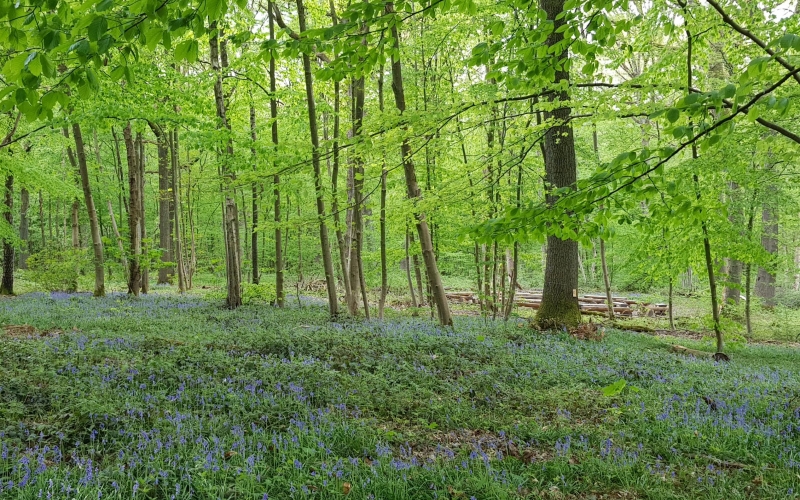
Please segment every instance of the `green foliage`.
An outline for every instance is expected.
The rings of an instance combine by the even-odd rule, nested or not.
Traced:
[[[90,264],[90,257],[86,249],[68,249],[64,250],[46,249],[27,257],[28,278],[37,283],[47,291],[58,291],[73,292],[77,291],[78,279],[82,269]]]
[[[242,302],[245,304],[270,304],[274,303],[277,297],[276,293],[275,284],[272,282],[264,282],[259,284],[243,283],[242,298]]]
[[[180,491],[178,498],[298,498],[303,485],[320,498],[427,500],[450,497],[516,499],[524,495],[535,498],[618,496],[623,486],[628,497],[729,500],[751,486],[759,498],[792,498],[787,492],[798,485],[794,465],[798,444],[795,435],[784,431],[797,420],[791,411],[800,377],[794,348],[749,345],[728,365],[668,353],[669,339],[612,331],[602,343],[581,342],[564,335],[537,335],[522,322],[503,323],[459,316],[454,331],[443,331],[426,321],[404,317],[382,323],[330,323],[324,308],[280,309],[251,305],[232,312],[195,296],[91,297],[31,294],[5,301],[0,313],[1,324],[31,326],[0,330],[0,421],[5,457],[0,462],[4,498],[34,498],[53,481],[53,498],[64,484],[86,497],[159,497]],[[601,389],[617,382],[624,373],[627,387],[608,399]],[[194,469],[191,494],[181,474],[185,466]],[[75,456],[76,460],[57,460],[56,445],[63,456]],[[724,426],[718,422],[731,411],[734,417]],[[118,455],[132,458],[119,468]],[[23,481],[29,460],[31,482]]]

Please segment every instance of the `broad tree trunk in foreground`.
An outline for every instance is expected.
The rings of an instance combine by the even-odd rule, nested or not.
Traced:
[[[103,246],[97,214],[92,196],[85,151],[85,147],[80,126],[78,123],[74,123],[72,127],[76,150],[80,179],[90,223],[90,227],[93,249],[93,257],[95,273],[95,281],[94,296],[101,297],[105,295],[104,276],[104,267]]]
[[[575,326],[582,321],[577,297],[578,281],[578,241],[566,240],[550,235],[547,239],[547,253],[542,301],[536,317],[537,324],[543,328],[558,328]],[[577,179],[577,171],[573,131],[569,120],[571,109],[565,105],[544,113],[545,119],[554,121],[554,125],[546,132],[544,140],[544,156],[546,180],[550,188],[573,187]],[[548,47],[561,46],[563,41],[563,33],[558,31],[564,24],[563,19],[558,18],[564,9],[564,0],[541,0],[540,5],[547,15],[547,19],[554,21],[554,30],[549,35],[546,42]],[[570,76],[568,70],[556,69],[553,84],[569,80]],[[551,94],[550,100],[564,103],[568,98],[567,91],[558,91]],[[555,56],[564,63],[558,66],[563,69],[568,61],[567,48]],[[551,205],[557,201],[557,197],[547,194],[547,203]]]
[[[319,220],[320,245],[326,282],[330,316],[335,319],[338,315],[338,300],[327,226],[325,222],[325,210],[320,161],[319,138],[310,57],[307,53],[303,53],[303,65],[309,121],[309,125],[312,147],[312,162],[314,175],[317,215]],[[302,0],[297,0],[298,20],[301,33],[306,31],[306,18],[304,5]]]
[[[440,324],[444,326],[452,326],[453,322],[450,310],[436,260],[430,231],[424,213],[415,210],[416,226],[420,241],[424,261],[431,288],[431,295],[437,310]],[[392,86],[397,109],[401,114],[406,110],[406,105],[400,56],[399,34],[396,22],[391,29],[394,45],[395,54],[392,59]],[[411,146],[407,138],[404,138],[401,147],[401,154],[405,176],[408,198],[417,201],[422,197],[417,181]],[[386,13],[391,15],[394,11],[393,3],[389,1],[386,5]]]
[[[141,195],[139,191],[140,184],[137,147],[132,134],[129,122],[123,130],[128,169],[129,187],[129,200],[128,223],[130,243],[129,252],[128,293],[138,297],[141,287],[141,274],[140,261],[142,248],[141,235]]]

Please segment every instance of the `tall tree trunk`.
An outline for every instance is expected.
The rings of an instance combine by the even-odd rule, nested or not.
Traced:
[[[261,187],[256,181],[251,184],[251,207],[252,211],[251,226],[251,246],[252,284],[259,284],[260,278],[258,244],[259,202]],[[253,168],[257,172],[256,158],[257,160],[255,144],[257,140],[256,125],[256,113],[254,104],[251,101],[250,108],[250,128],[252,144],[251,149],[251,153],[254,161]]]
[[[764,205],[762,212],[762,224],[763,230],[761,240],[762,248],[773,257],[777,257],[778,245],[778,222],[777,215],[771,207]],[[759,266],[757,274],[755,288],[755,294],[762,300],[762,304],[766,307],[775,307],[775,289],[776,281],[774,271]]]
[[[381,185],[380,200],[380,244],[381,287],[378,308],[378,316],[383,321],[386,298],[388,291],[388,270],[386,246],[386,212],[387,190],[387,177],[388,173],[386,163],[385,151],[382,151],[382,165],[380,187]],[[379,71],[378,86],[379,110],[383,115],[384,109],[384,69],[382,64]]]
[[[722,333],[720,325],[720,313],[718,305],[717,285],[714,272],[714,266],[707,223],[704,218],[701,222],[701,226],[705,259],[709,283],[709,287],[711,296],[712,314],[716,339],[716,352],[722,354],[724,349]],[[692,88],[693,82],[692,57],[693,55],[693,38],[687,27],[685,30],[687,38],[687,88]],[[696,194],[696,198],[698,202],[701,200],[701,193],[698,175],[694,173],[692,178]],[[697,160],[698,156],[696,143],[692,143],[692,158]],[[682,3],[684,14],[687,16],[686,3]]]
[[[92,196],[85,151],[85,146],[80,125],[75,122],[72,126],[77,155],[77,159],[81,183],[89,219],[93,250],[93,255],[95,274],[95,280],[94,297],[101,297],[105,295],[104,276],[104,268],[103,245],[97,214]]]
[[[281,213],[280,178],[277,168],[277,160],[273,164],[275,171],[273,178],[274,211],[275,235],[275,264],[276,286],[276,302],[278,307],[284,307],[285,302],[284,285],[284,267],[282,242]],[[276,67],[275,58],[270,58],[269,67],[270,93],[271,137],[274,149],[275,157],[277,157],[277,153],[279,141],[277,117],[276,78]],[[270,39],[275,40],[274,11],[274,2],[270,0],[268,6],[269,14],[269,33]]]
[[[237,209],[231,184],[234,176],[230,163],[233,158],[233,146],[232,139],[229,135],[223,155],[222,176],[224,203],[223,224],[226,247],[226,277],[227,289],[226,306],[231,309],[239,307],[242,303],[240,247],[238,236],[238,218]],[[219,129],[226,129],[230,135],[231,127],[227,117],[227,105],[223,91],[222,70],[228,67],[226,44],[224,40],[220,42],[219,37],[219,31],[215,22],[211,24],[211,29],[214,34],[210,40],[210,51],[212,67],[217,75],[214,86],[214,93]]]
[[[724,304],[732,303],[739,304],[741,295],[741,291],[742,269],[743,265],[742,261],[732,258],[726,259],[727,277],[723,296]],[[730,201],[733,206],[730,208],[729,219],[730,223],[736,227],[741,227],[742,221],[742,209],[740,200],[741,196],[739,186],[736,182],[731,181],[728,185],[730,193]]]
[[[607,302],[609,319],[614,320],[615,318],[614,307],[610,281],[608,270],[606,257],[605,242],[603,238],[600,238],[600,257],[606,297]],[[670,279],[670,287],[672,283]]]
[[[43,194],[41,188],[38,192],[39,210],[39,218],[41,237],[41,243],[42,249],[47,248],[47,241],[45,231],[45,226],[46,224],[44,216],[44,211]],[[52,227],[51,229],[51,240],[52,238]]]
[[[171,177],[167,134],[159,124],[149,121],[148,123],[157,140],[159,195],[158,199],[159,217],[159,246],[161,250],[160,258],[161,262],[158,271],[158,284],[170,284],[175,271],[173,266],[166,267],[165,263],[174,261],[172,249],[172,221],[170,210],[172,196],[170,192]]]
[[[2,278],[0,281],[0,295],[14,295],[14,285],[15,253],[13,243],[10,238],[3,238],[3,261]],[[14,178],[12,174],[7,174],[5,181],[5,209],[4,217],[9,228],[13,228],[13,188]]]
[[[23,187],[20,191],[20,200],[21,204],[20,213],[20,227],[19,231],[20,235],[21,245],[19,253],[19,263],[18,265],[20,269],[27,269],[27,259],[30,254],[29,251],[29,219],[28,215],[29,203],[29,193],[27,189]]]
[[[184,256],[182,226],[182,212],[180,194],[181,193],[180,184],[179,149],[179,138],[177,129],[173,129],[171,135],[170,146],[171,156],[170,154],[172,180],[171,182],[172,188],[173,222],[174,242],[173,253],[176,263],[177,269],[179,293],[183,293],[187,290],[186,271]]]
[[[308,113],[312,148],[312,162],[314,173],[315,190],[317,214],[319,223],[320,243],[328,295],[329,311],[332,318],[338,317],[338,299],[336,289],[336,282],[333,269],[327,225],[325,221],[325,211],[320,160],[319,138],[310,57],[306,52],[302,55]],[[301,33],[306,31],[306,15],[303,0],[297,0],[298,20]]]
[[[406,224],[405,247],[405,256],[406,272],[408,283],[411,299],[412,307],[416,309],[418,306],[411,273],[412,273],[412,263],[409,250],[410,244],[410,232]],[[417,311],[414,311],[415,316]]]
[[[120,259],[126,279],[127,280],[129,276],[129,267],[122,238],[120,234],[113,210],[112,200],[108,199],[107,202],[109,214],[113,232],[117,243],[120,254]]]
[[[752,337],[751,307],[752,299],[752,264],[749,260],[745,265],[745,313],[746,331],[748,339]],[[747,240],[752,243],[753,235],[753,228],[754,224],[757,193],[757,190],[754,194],[749,208],[747,226]]]
[[[141,287],[141,272],[140,263],[142,248],[141,236],[142,230],[141,209],[140,205],[142,197],[140,191],[138,149],[132,134],[130,123],[126,123],[123,133],[128,167],[129,191],[129,199],[128,222],[130,244],[129,253],[128,293],[138,297]]]
[[[542,328],[557,328],[574,326],[580,323],[581,317],[577,296],[578,282],[578,242],[571,240],[564,240],[551,234],[547,239],[547,253],[542,301],[535,320]],[[545,120],[553,120],[553,125],[547,131],[544,138],[544,151],[545,175],[549,189],[569,187],[573,187],[577,179],[577,171],[573,131],[569,119],[572,110],[562,103],[555,109],[544,113]],[[564,0],[540,0],[540,5],[554,25],[553,30],[548,36],[546,43],[548,47],[563,47],[563,33],[560,29],[565,23],[560,15],[564,9]],[[555,55],[559,60],[554,76],[553,84],[569,82],[568,57],[567,48],[558,48]],[[564,103],[568,100],[567,90],[560,90],[552,93],[549,98],[551,102]],[[557,202],[557,197],[548,192],[547,202],[550,206]]]
[[[432,298],[435,303],[441,326],[452,326],[453,321],[434,253],[433,243],[426,219],[425,214],[415,207],[414,214],[426,269],[431,286]],[[394,46],[394,53],[392,59],[392,85],[396,107],[401,114],[405,111],[406,105],[400,56],[400,46],[399,31],[395,22],[391,29]],[[405,176],[408,197],[416,202],[421,199],[421,192],[417,182],[410,141],[404,137],[401,147],[401,154]],[[394,11],[393,2],[387,2],[385,9],[387,14],[392,15]]]
[[[139,183],[138,194],[140,198],[138,205],[140,212],[140,239],[142,246],[140,257],[141,293],[145,294],[149,293],[149,274],[150,268],[149,251],[152,244],[147,239],[145,194],[146,176],[146,167],[145,144],[141,132],[137,132],[136,138],[137,152],[137,162],[138,172],[137,179]]]
[[[355,276],[359,282],[364,310],[365,318],[370,318],[362,257],[364,224],[363,219],[363,190],[365,169],[362,153],[356,151],[354,155],[354,177],[353,188],[355,205],[353,217],[354,237],[354,254],[355,260],[351,259],[350,265],[351,270],[355,269]],[[353,81],[354,104],[353,113],[353,139],[357,142],[362,132],[365,98],[365,80],[363,75]],[[366,38],[362,43],[366,46]]]

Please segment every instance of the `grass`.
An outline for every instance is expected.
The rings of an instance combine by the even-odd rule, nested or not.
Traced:
[[[327,499],[706,498],[710,499],[795,498],[800,490],[800,364],[797,350],[781,346],[739,345],[729,365],[669,354],[668,339],[610,330],[602,342],[578,341],[564,334],[537,334],[523,321],[493,322],[477,317],[459,317],[454,331],[444,331],[425,320],[396,314],[388,321],[329,323],[319,300],[306,297],[285,311],[252,304],[231,312],[200,296],[174,296],[156,287],[156,293],[134,300],[118,294],[101,299],[61,294],[27,294],[0,302],[0,324],[18,326],[0,333],[0,498],[134,498]],[[606,397],[601,389],[622,379],[628,384],[619,394]],[[698,347],[703,344],[686,340],[683,345]]]

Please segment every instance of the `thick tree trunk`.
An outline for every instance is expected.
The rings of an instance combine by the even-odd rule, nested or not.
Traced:
[[[128,223],[130,243],[129,252],[128,293],[138,297],[141,287],[141,272],[140,263],[142,248],[141,236],[142,232],[141,209],[140,205],[142,197],[139,191],[140,187],[139,175],[140,171],[138,157],[138,149],[132,134],[130,123],[126,123],[123,133],[128,167],[129,191]]]
[[[3,240],[3,247],[2,278],[0,281],[0,295],[14,295],[14,285],[15,253],[13,243],[8,237]],[[13,188],[14,178],[12,174],[7,174],[5,181],[5,209],[4,217],[9,228],[13,228]]]
[[[338,317],[338,300],[327,226],[325,222],[325,210],[320,161],[319,139],[310,56],[305,52],[302,57],[305,83],[307,104],[312,148],[312,164],[314,172],[315,191],[317,214],[319,221],[320,245],[327,288],[329,311],[332,318]],[[306,15],[303,0],[297,0],[298,18],[300,32],[306,32]]]
[[[385,151],[382,150],[381,192],[380,193],[380,240],[379,244],[380,248],[381,286],[378,308],[378,316],[383,321],[386,298],[388,291],[388,268],[386,248],[386,212],[387,190],[387,177],[388,173],[386,163]],[[382,64],[379,69],[378,84],[378,90],[379,110],[383,115],[384,109],[384,68]]]
[[[30,254],[29,251],[29,219],[28,215],[29,203],[29,191],[25,188],[21,188],[20,193],[20,200],[21,204],[20,211],[20,227],[19,231],[20,235],[21,245],[19,253],[19,263],[18,265],[20,269],[27,269],[27,259]]]
[[[222,176],[224,201],[223,220],[224,235],[226,244],[226,275],[227,291],[226,304],[228,308],[233,309],[239,307],[242,303],[240,247],[238,235],[238,215],[235,200],[233,196],[231,184],[234,178],[232,168],[229,163],[233,158],[233,147],[232,138],[228,137],[221,170]],[[210,52],[212,66],[217,75],[214,87],[214,94],[219,128],[225,129],[230,133],[231,125],[227,118],[227,105],[223,91],[222,70],[228,66],[225,40],[220,42],[216,23],[212,23],[211,29],[215,34],[210,40]]]
[[[97,214],[92,196],[85,151],[85,147],[80,126],[77,122],[72,125],[77,157],[80,179],[89,220],[93,249],[93,256],[95,275],[95,280],[94,297],[100,297],[105,296],[104,270],[103,244]]]
[[[363,157],[357,152],[354,156],[354,173],[353,190],[355,203],[353,217],[354,241],[353,239],[354,248],[353,257],[350,262],[351,274],[351,285],[354,277],[358,280],[366,319],[370,318],[363,266],[362,254],[363,246],[363,232],[364,228],[363,215],[363,190],[365,169]],[[355,79],[353,83],[354,102],[353,117],[353,139],[357,141],[361,134],[364,115],[365,93],[365,80],[363,76]]]
[[[435,303],[439,318],[439,323],[444,326],[452,326],[453,322],[449,306],[435,257],[432,239],[424,213],[415,208],[414,214],[424,261],[431,288],[432,299]],[[391,29],[395,53],[392,58],[392,86],[397,109],[402,114],[406,108],[400,53],[399,31],[395,22]],[[415,201],[421,200],[422,195],[417,182],[410,141],[404,137],[401,147],[401,155],[405,176],[408,197]],[[386,13],[391,15],[394,11],[393,3],[389,1],[386,5]]]
[[[161,262],[158,271],[157,284],[167,284],[171,282],[175,273],[173,265],[165,266],[166,262],[173,262],[172,237],[173,230],[170,209],[172,197],[170,192],[171,177],[167,134],[160,125],[153,122],[147,122],[156,137],[157,143],[159,191],[158,205],[159,211],[159,246],[161,250],[160,258]]]
[[[547,253],[542,301],[535,320],[541,328],[557,328],[575,326],[582,321],[577,297],[578,281],[578,242],[551,235],[547,239]],[[545,172],[548,189],[573,187],[577,179],[577,171],[573,130],[569,120],[571,109],[564,104],[555,109],[544,113],[545,120],[552,120],[553,124],[544,135],[544,154]],[[540,5],[547,15],[548,20],[553,20],[554,26],[546,41],[548,47],[561,47],[563,43],[563,34],[560,30],[565,21],[559,16],[564,9],[564,0],[541,0]],[[554,84],[569,82],[568,55],[566,48],[561,48],[555,53],[559,61],[554,77]],[[550,102],[563,103],[569,99],[565,89],[551,93]],[[557,201],[557,197],[547,193],[547,203],[551,205]]]
[[[776,214],[770,206],[764,206],[762,213],[762,224],[763,230],[761,239],[761,243],[764,250],[772,256],[776,258],[778,249],[778,220]],[[776,281],[774,273],[775,272],[759,266],[756,280],[755,289],[755,294],[761,299],[762,303],[765,307],[775,307],[775,291]]]

